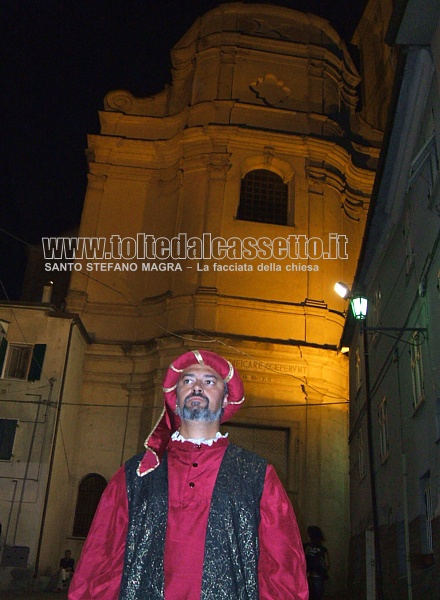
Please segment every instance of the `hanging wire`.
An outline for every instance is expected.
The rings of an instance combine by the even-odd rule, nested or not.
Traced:
[[[221,338],[214,336],[208,336],[206,332],[203,332],[194,328],[193,332],[205,339],[195,338],[174,332],[161,325],[148,317],[149,322],[166,334],[192,344],[218,344],[252,360],[266,371],[275,373],[279,376],[286,376],[299,382],[311,390],[324,397],[337,399],[341,404],[348,404],[348,398],[343,398],[339,395],[331,394],[326,391],[312,385],[307,381],[307,377],[300,377],[292,373],[284,373],[272,368],[265,363],[254,356],[242,350],[236,346],[225,342]],[[130,306],[136,310],[139,318],[148,318],[141,314],[139,305],[121,291],[101,281],[89,273],[83,273],[81,270],[76,272],[87,278],[121,296]],[[0,283],[15,320],[24,340],[26,339],[14,310],[13,304],[9,298],[2,281],[0,279]],[[32,245],[6,231],[4,232],[27,246]],[[50,383],[48,376],[45,374],[41,364],[38,365],[42,374],[46,380]],[[301,344],[296,346],[301,354]],[[71,404],[79,405],[83,405],[79,402]],[[325,402],[324,406],[330,404]]]

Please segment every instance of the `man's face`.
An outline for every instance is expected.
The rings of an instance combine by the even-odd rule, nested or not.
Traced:
[[[225,385],[223,379],[212,367],[195,364],[185,369],[181,376],[177,385],[176,392],[177,400],[176,413],[184,420],[210,422],[219,421],[221,416],[223,407],[227,405],[227,394],[225,394]]]

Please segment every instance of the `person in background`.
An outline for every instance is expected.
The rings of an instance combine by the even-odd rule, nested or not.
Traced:
[[[57,591],[61,591],[65,583],[72,578],[74,571],[74,560],[71,555],[71,550],[65,550],[64,556],[60,561],[60,574],[57,589]]]
[[[307,577],[309,586],[310,600],[321,600],[324,596],[325,582],[329,579],[328,570],[330,566],[328,550],[322,544],[324,537],[322,530],[317,526],[309,526],[307,530],[310,541],[304,545],[307,568]]]
[[[294,512],[288,497],[273,467],[260,457],[229,442],[227,435],[220,433],[220,422],[228,421],[244,402],[242,380],[230,362],[213,352],[194,350],[181,355],[170,365],[163,383],[165,407],[160,420],[145,442],[146,452],[131,459],[117,472],[104,491],[69,590],[70,600],[237,600],[307,600],[308,594],[304,553]]]

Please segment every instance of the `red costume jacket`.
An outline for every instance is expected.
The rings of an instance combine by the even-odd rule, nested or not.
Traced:
[[[221,438],[210,446],[203,444],[199,445],[189,442],[171,441],[168,447],[168,472],[169,498],[164,560],[165,578],[165,600],[196,600],[200,598],[205,536],[211,498],[218,470],[228,443],[227,438]],[[303,547],[293,509],[285,491],[272,466],[268,464],[260,507],[261,522],[259,528],[260,553],[258,566],[259,594],[260,600],[307,600],[308,594]],[[128,519],[128,507],[124,468],[121,468],[112,479],[103,494],[69,590],[69,600],[118,600],[124,561],[125,543]]]

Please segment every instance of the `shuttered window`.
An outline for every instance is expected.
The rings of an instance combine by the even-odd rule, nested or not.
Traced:
[[[40,380],[46,348],[46,344],[34,344],[36,345],[8,343],[4,338],[0,346],[0,370],[3,378],[35,381]]]
[[[13,449],[18,422],[18,419],[0,419],[0,460],[11,460],[13,455]]]

